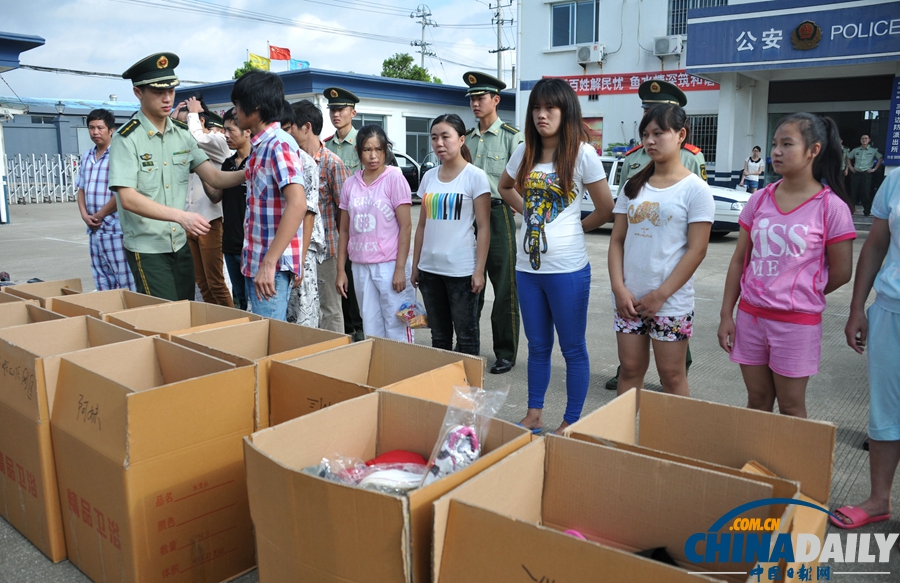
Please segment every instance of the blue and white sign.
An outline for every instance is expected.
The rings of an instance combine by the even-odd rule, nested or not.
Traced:
[[[884,164],[888,166],[900,166],[900,77],[895,77],[893,81],[893,85],[891,97],[891,104],[888,119],[888,131],[885,149]]]
[[[854,64],[882,61],[896,61],[900,56],[900,0],[882,0],[830,1],[826,0],[789,0],[734,5],[715,8],[690,10],[688,18],[687,70],[691,73],[704,73]]]

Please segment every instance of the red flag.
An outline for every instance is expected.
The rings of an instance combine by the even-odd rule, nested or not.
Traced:
[[[269,46],[269,58],[272,60],[290,60],[291,56],[290,49],[273,46]]]

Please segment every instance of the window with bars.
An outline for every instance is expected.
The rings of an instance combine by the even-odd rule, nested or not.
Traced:
[[[701,149],[707,164],[713,164],[716,160],[717,135],[718,115],[690,115],[688,118],[691,130],[690,142]]]
[[[587,1],[569,2],[553,4],[551,8],[552,19],[551,30],[551,47],[569,46],[577,44],[596,42],[597,38],[596,28],[598,4],[599,0],[589,0]]]
[[[385,115],[379,115],[358,113],[356,117],[354,117],[351,123],[355,129],[359,129],[364,125],[374,124],[384,128],[385,126]]]
[[[406,117],[406,153],[411,156],[419,163],[423,163],[431,151],[430,138],[430,128],[431,118]]]
[[[717,7],[729,5],[727,0],[669,0],[669,8],[668,35],[683,35],[687,34],[687,18],[689,9]]]

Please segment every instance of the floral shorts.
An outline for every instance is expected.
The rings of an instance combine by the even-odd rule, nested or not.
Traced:
[[[628,334],[649,335],[651,339],[661,341],[677,341],[686,340],[692,336],[692,323],[694,312],[681,316],[657,316],[649,320],[639,319],[623,319],[618,314],[614,314],[614,328],[616,332]]]

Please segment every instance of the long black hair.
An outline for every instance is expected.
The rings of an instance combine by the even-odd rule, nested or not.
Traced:
[[[451,126],[459,136],[464,137],[466,134],[465,124],[459,115],[452,113],[447,114],[443,114],[434,119],[431,124],[430,129],[433,129],[438,123],[445,123]],[[463,143],[460,148],[460,152],[464,160],[469,163],[473,161],[471,153],[467,145]]]
[[[786,116],[781,119],[776,127],[776,131],[783,125],[790,123],[796,124],[798,130],[803,137],[807,149],[811,149],[814,144],[819,143],[822,147],[814,160],[812,170],[814,179],[820,182],[825,182],[844,202],[849,202],[849,198],[845,188],[841,168],[843,160],[843,154],[839,132],[837,125],[832,118],[825,116],[820,116],[806,112],[798,112]]]
[[[655,104],[647,110],[642,119],[639,129],[641,136],[651,122],[656,122],[661,129],[667,131],[671,130],[677,133],[684,129],[686,130],[685,138],[680,147],[687,143],[690,137],[690,127],[684,109],[677,104]],[[625,183],[624,192],[629,199],[634,199],[655,171],[655,163],[651,160],[648,165]]]

